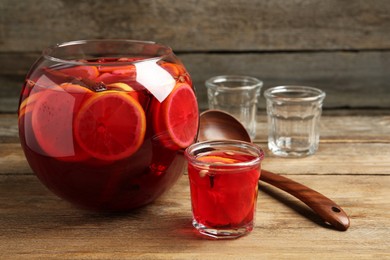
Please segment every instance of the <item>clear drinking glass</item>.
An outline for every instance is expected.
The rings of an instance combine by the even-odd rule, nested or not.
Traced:
[[[266,90],[264,94],[267,104],[268,126],[268,147],[275,155],[285,157],[298,157],[312,155],[317,151],[319,143],[319,123],[322,110],[322,105],[326,94],[321,90],[316,88],[304,86],[278,86]]]
[[[258,188],[258,181],[260,176],[261,164],[264,154],[262,150],[254,144],[240,141],[224,140],[219,141],[209,141],[196,143],[187,148],[185,152],[186,159],[188,160],[188,173],[190,184],[192,209],[193,215],[193,225],[201,234],[218,239],[223,238],[236,238],[251,232],[254,226]]]
[[[212,77],[205,82],[208,92],[208,100],[209,108],[225,111],[237,118],[244,126],[248,132],[252,140],[255,138],[256,132],[256,117],[258,97],[259,97],[263,82],[256,78],[248,76],[230,75],[222,75],[220,76]]]

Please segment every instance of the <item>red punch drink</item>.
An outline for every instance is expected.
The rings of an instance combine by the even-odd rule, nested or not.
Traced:
[[[262,150],[253,144],[236,141],[210,141],[192,145],[186,151],[186,155],[188,162],[188,172],[190,183],[192,208],[193,214],[193,226],[203,234],[216,238],[233,238],[241,236],[253,230],[258,188],[258,182],[260,175],[261,161],[264,155]]]
[[[185,162],[182,151],[195,141],[198,127],[198,107],[191,80],[184,67],[173,54],[170,48],[153,43],[119,40],[101,40],[66,43],[46,50],[41,58],[33,67],[28,76],[21,95],[19,110],[19,131],[22,147],[31,168],[42,182],[52,191],[59,196],[82,208],[107,211],[125,211],[142,206],[154,200],[172,185],[184,171]]]

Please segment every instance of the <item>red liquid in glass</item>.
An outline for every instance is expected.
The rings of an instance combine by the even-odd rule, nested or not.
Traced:
[[[102,59],[93,61],[95,65],[87,66],[59,67],[53,68],[43,67],[32,72],[22,90],[19,112],[19,130],[21,143],[27,159],[31,167],[40,180],[54,193],[80,207],[93,210],[124,211],[142,206],[154,200],[172,185],[182,173],[184,168],[183,147],[178,147],[167,132],[167,126],[161,126],[161,122],[156,122],[156,118],[161,117],[162,104],[141,84],[135,80],[137,72],[134,65],[128,63],[124,65],[104,66],[111,62],[131,61],[130,57],[119,59]],[[179,64],[160,62],[159,66],[168,72],[175,80],[177,84],[187,84],[192,90],[192,83],[184,67]],[[120,130],[126,120],[134,120],[127,116],[134,112],[134,118],[141,118],[138,114],[144,114],[144,121],[140,123],[142,134],[133,132],[124,133]],[[91,110],[94,121],[88,129],[88,108],[103,95],[113,97],[99,102]],[[105,136],[108,123],[112,131],[119,134],[114,138],[107,132],[105,141],[100,138],[93,139],[95,132],[97,137]],[[197,111],[190,115],[188,120],[197,128],[198,116]],[[121,105],[112,110],[99,110],[106,104],[115,107],[117,99]],[[123,147],[130,142],[134,147]],[[118,144],[105,143],[113,140]],[[195,141],[195,134],[190,141]],[[130,107],[133,112],[126,111]],[[130,90],[125,86],[131,86]]]
[[[229,164],[249,161],[255,158],[253,155],[241,153],[234,151],[229,152],[213,151],[196,158],[205,162],[219,163],[213,164],[207,169],[201,169],[191,164],[188,165],[188,171],[190,182],[193,216],[197,223],[209,228],[228,229],[237,229],[246,226],[250,226],[253,221],[256,204],[258,188],[258,182],[260,175],[260,169],[257,167],[242,168],[242,166],[225,166]],[[230,168],[229,172],[214,171],[213,169],[223,169]]]

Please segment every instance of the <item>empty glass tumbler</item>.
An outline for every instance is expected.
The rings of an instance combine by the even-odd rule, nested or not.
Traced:
[[[285,157],[299,157],[311,155],[317,151],[319,144],[319,123],[322,110],[322,105],[326,94],[321,90],[316,88],[303,86],[278,86],[266,90],[264,94],[267,104],[268,126],[268,147],[275,155]]]
[[[220,76],[216,76],[209,79],[205,82],[208,92],[208,103],[210,109],[215,109],[224,111],[236,117],[244,126],[248,132],[252,140],[255,138],[256,132],[256,120],[257,104],[263,82],[256,78],[248,76],[230,75],[222,75]]]

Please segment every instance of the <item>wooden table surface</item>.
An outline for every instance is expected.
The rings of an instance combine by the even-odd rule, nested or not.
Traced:
[[[44,187],[33,174],[25,159],[18,140],[17,119],[16,114],[0,114],[0,259],[190,259],[386,259],[390,259],[390,110],[331,110],[324,112],[321,122],[321,141],[319,151],[314,156],[298,159],[286,159],[273,157],[266,148],[266,119],[262,110],[258,118],[258,134],[256,140],[267,152],[262,168],[281,174],[306,185],[331,198],[347,212],[351,219],[351,227],[345,232],[337,231],[325,226],[305,205],[294,198],[266,184],[260,184],[255,230],[247,236],[234,240],[217,241],[204,239],[196,234],[191,225],[191,209],[187,176],[183,175],[174,187],[152,204],[128,214],[114,216],[88,212],[77,209],[55,196]]]

